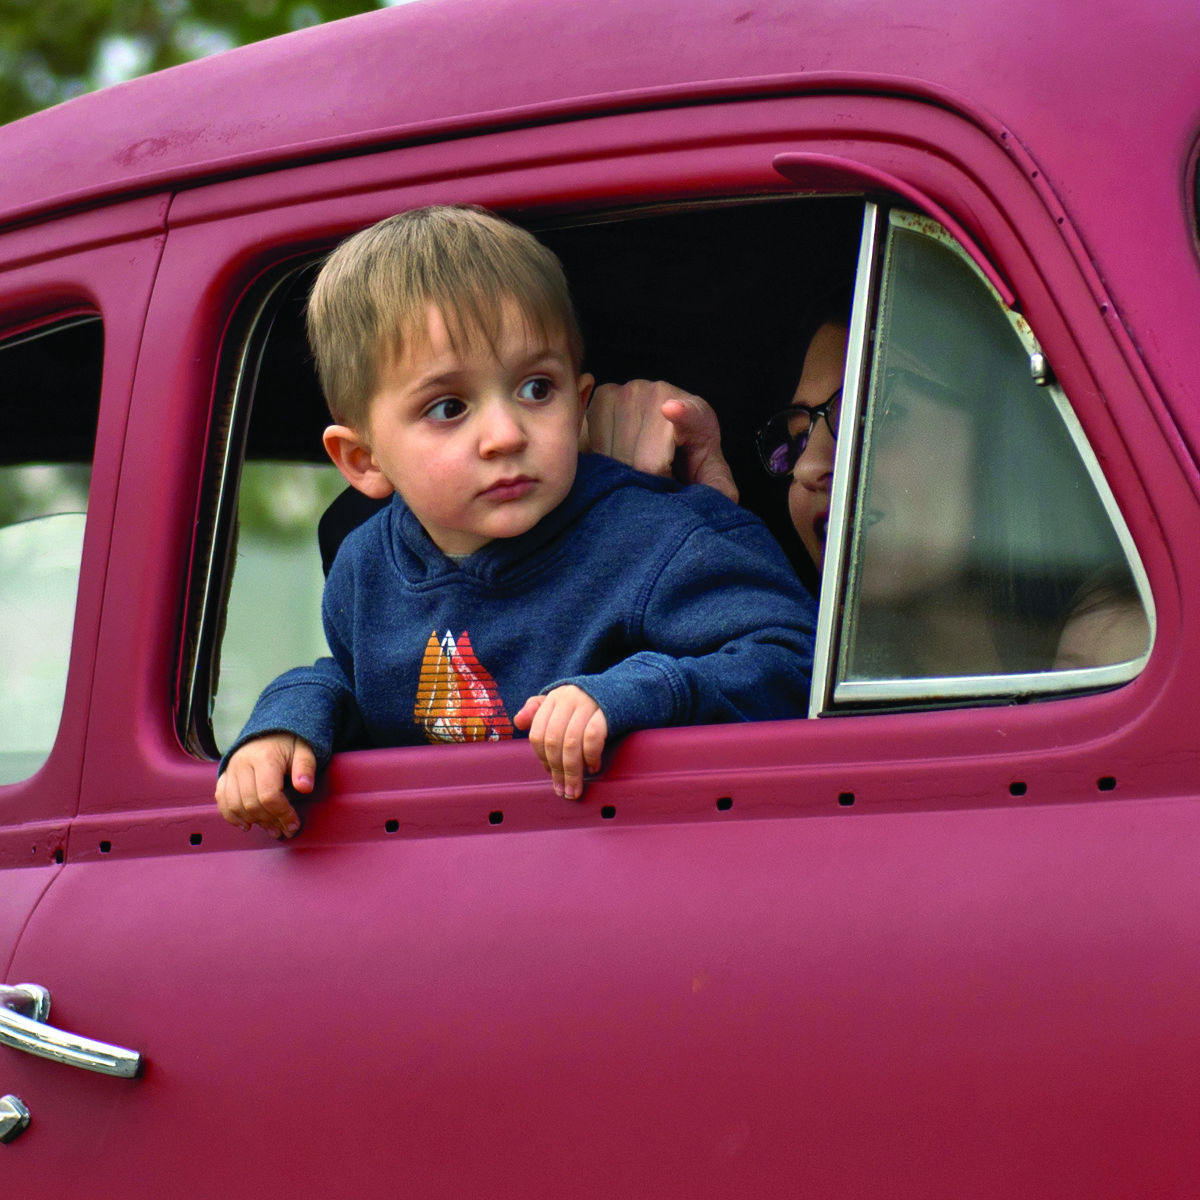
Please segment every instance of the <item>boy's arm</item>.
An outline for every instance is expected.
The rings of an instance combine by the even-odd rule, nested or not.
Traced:
[[[312,748],[318,770],[325,768],[335,748],[353,740],[361,729],[361,719],[349,680],[333,658],[321,658],[311,666],[293,669],[278,677],[264,689],[233,746],[224,754],[219,771],[224,772],[234,754],[246,743],[269,734],[292,734]]]
[[[726,513],[691,531],[663,565],[640,613],[634,614],[633,633],[648,647],[600,674],[559,680],[544,690],[572,683],[592,696],[604,712],[610,738],[641,728],[797,717],[805,715],[811,676],[816,607],[766,528],[754,517],[727,509]]]
[[[218,770],[223,774],[233,755],[247,742],[266,735],[291,734],[305,742],[314,752],[318,771],[326,766],[335,749],[357,740],[364,730],[355,695],[353,654],[344,631],[353,610],[353,571],[349,555],[339,555],[332,566],[322,597],[322,624],[332,656],[320,658],[311,666],[295,668],[277,677],[263,690],[236,741],[223,757]]]
[[[298,793],[312,792],[317,770],[326,766],[335,749],[360,739],[364,729],[353,687],[353,656],[337,619],[352,610],[353,570],[348,568],[349,555],[336,559],[322,598],[322,615],[326,638],[334,657],[321,658],[310,667],[296,668],[280,676],[264,689],[240,735],[220,762],[216,800],[225,819],[244,828],[258,823],[275,836],[292,836],[299,828],[299,819],[283,791],[289,780]]]
[[[287,672],[265,688],[240,735],[220,763],[215,801],[226,820],[245,829],[257,823],[274,836],[294,836],[300,822],[283,789],[289,780],[298,793],[312,792],[317,769],[325,767],[335,748],[355,738],[363,727],[349,682],[335,661],[326,657],[311,666]]]

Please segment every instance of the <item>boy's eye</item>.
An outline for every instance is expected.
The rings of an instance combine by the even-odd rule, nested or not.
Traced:
[[[538,376],[530,379],[523,383],[518,390],[517,394],[520,399],[528,401],[539,402],[549,399],[553,392],[553,383],[549,378]]]
[[[466,407],[461,399],[454,397],[445,397],[438,400],[426,410],[425,416],[435,421],[449,421],[455,419],[465,411]]]

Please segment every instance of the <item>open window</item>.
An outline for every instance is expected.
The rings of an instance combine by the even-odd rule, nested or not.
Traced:
[[[711,401],[720,418],[726,452],[741,487],[743,502],[763,518],[813,588],[817,581],[787,516],[786,487],[759,467],[753,433],[768,415],[790,401],[815,312],[831,290],[847,288],[854,275],[863,207],[860,197],[718,202],[602,215],[530,226],[563,259],[586,344],[585,368],[602,380],[666,379]],[[192,752],[211,757],[233,741],[263,686],[281,671],[325,653],[320,624],[321,561],[315,529],[321,512],[345,485],[326,459],[319,435],[329,420],[312,365],[303,328],[304,306],[317,264],[309,260],[282,266],[247,295],[228,337],[209,455],[209,477],[181,680],[180,734]]]
[[[763,518],[810,589],[823,591],[812,715],[836,709],[923,706],[1109,686],[1136,675],[1148,652],[1154,616],[1145,577],[1100,470],[1028,327],[1004,303],[979,268],[935,222],[851,196],[724,200],[619,212],[531,225],[566,265],[587,348],[584,366],[601,380],[664,379],[705,398],[714,406],[743,504]],[[307,258],[265,275],[247,297],[229,333],[209,456],[209,479],[181,678],[180,733],[192,752],[212,757],[233,741],[262,687],[279,672],[325,653],[319,615],[322,578],[316,522],[344,484],[325,458],[319,435],[328,419],[302,329],[305,300],[318,264]],[[810,339],[840,297],[853,302],[824,585],[788,515],[789,480],[763,471],[755,431],[791,403]],[[1114,625],[1125,639],[1098,664],[1088,622]],[[1066,655],[1072,629],[1083,648]]]
[[[103,334],[99,316],[83,315],[28,329],[0,342],[0,404],[4,408],[6,435],[0,446],[0,786],[31,777],[50,756],[63,711],[100,396]]]

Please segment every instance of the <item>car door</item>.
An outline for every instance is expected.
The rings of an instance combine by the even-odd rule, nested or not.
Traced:
[[[65,1194],[599,1195],[1186,1195],[1200,1172],[1186,1117],[1194,1101],[1200,949],[1194,923],[1200,812],[1185,779],[1193,698],[1174,665],[1195,651],[1183,600],[1198,584],[1179,556],[1198,534],[1193,467],[1177,456],[1042,194],[992,134],[945,108],[880,97],[808,97],[628,114],[417,146],[213,184],[176,195],[133,390],[108,562],[81,786],[64,865],[22,935],[9,975],[52,990],[55,1022],[141,1053],[141,1077],[115,1080],[31,1058],[5,1058],[34,1122],[5,1152],[7,1179],[32,1189],[51,1175]],[[829,529],[845,561],[824,593],[816,720],[636,733],[617,748],[579,806],[556,799],[525,745],[371,749],[337,755],[289,845],[223,825],[211,804],[228,628],[251,550],[244,510],[242,559],[233,538],[244,461],[316,461],[310,446],[285,450],[288,394],[302,395],[271,337],[313,258],[346,234],[403,207],[480,202],[535,226],[569,258],[574,228],[611,225],[614,240],[574,246],[588,283],[618,308],[624,275],[665,236],[652,220],[708,219],[709,201],[746,201],[745,244],[812,192],[830,229],[854,210],[851,390],[863,419],[838,436],[845,505]],[[883,412],[884,277],[893,208],[935,241],[947,238],[991,303],[1020,309],[1076,418],[1104,470],[1089,474],[1154,622],[1154,649],[1117,674],[1026,686],[998,669],[984,685],[861,689],[844,653],[862,610],[854,537],[871,523],[866,487]],[[745,443],[767,371],[743,394],[736,348],[717,349],[730,425]],[[300,575],[278,569],[250,639],[272,642]],[[712,238],[679,257],[682,272],[722,254]],[[679,288],[671,301],[701,321],[706,292]],[[894,671],[866,682],[927,681],[927,673]],[[280,499],[268,471],[255,494]],[[612,317],[611,345],[634,333]]]
[[[77,809],[109,536],[128,401],[146,307],[161,244],[166,204],[153,197],[118,208],[31,225],[0,235],[0,355],[5,433],[0,459],[0,820],[0,952],[7,972],[21,931],[64,862],[69,824]],[[0,1092],[20,1093],[20,1056],[5,1049]]]

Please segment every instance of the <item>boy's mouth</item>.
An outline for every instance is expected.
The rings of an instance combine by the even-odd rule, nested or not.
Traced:
[[[481,493],[481,497],[493,501],[507,501],[521,498],[531,490],[535,483],[532,478],[525,476],[517,476],[496,481]]]

